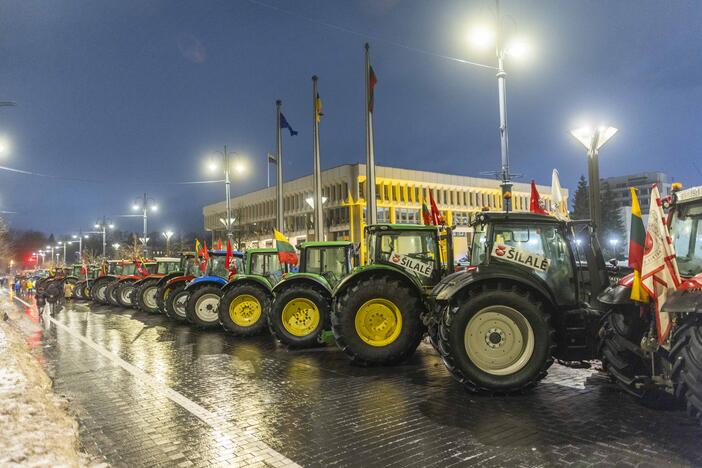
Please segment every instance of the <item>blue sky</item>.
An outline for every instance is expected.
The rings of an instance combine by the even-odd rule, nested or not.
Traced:
[[[494,71],[453,61],[440,55],[494,64],[494,56],[468,46],[467,29],[492,13],[492,1],[350,0],[303,1],[253,0],[181,2],[168,1],[4,0],[0,3],[0,99],[17,101],[17,108],[0,108],[0,134],[12,142],[11,152],[0,157],[0,165],[62,177],[55,180],[0,171],[0,209],[18,212],[6,217],[13,227],[39,229],[60,234],[90,227],[98,216],[127,214],[134,198],[147,190],[162,208],[150,221],[154,229],[194,230],[202,227],[201,206],[223,199],[223,185],[170,185],[162,183],[214,178],[204,170],[206,154],[225,145],[249,157],[251,175],[233,185],[233,195],[266,186],[265,156],[274,146],[274,100],[283,99],[283,111],[299,136],[284,136],[285,179],[311,173],[311,76],[317,73],[325,112],[320,135],[323,168],[364,160],[363,71],[363,42],[371,41],[373,65],[379,80],[376,90],[375,134],[377,164],[470,175],[499,168],[497,89]],[[552,168],[559,168],[564,186],[573,188],[578,177],[586,172],[584,152],[567,129],[585,122],[607,122],[621,130],[601,153],[601,176],[661,169],[688,185],[702,183],[698,121],[702,92],[702,63],[697,58],[701,35],[702,9],[693,1],[528,1],[503,0],[509,33],[529,38],[534,52],[528,60],[508,62],[508,115],[512,171],[548,184]],[[140,230],[139,219],[117,218],[120,229]],[[68,177],[99,182],[69,181]]]

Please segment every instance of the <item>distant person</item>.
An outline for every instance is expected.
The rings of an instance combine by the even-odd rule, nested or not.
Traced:
[[[19,296],[20,294],[21,283],[19,278],[16,278],[13,287],[13,289],[16,296]]]
[[[27,293],[28,297],[32,297],[33,294],[34,282],[31,277],[27,281]]]

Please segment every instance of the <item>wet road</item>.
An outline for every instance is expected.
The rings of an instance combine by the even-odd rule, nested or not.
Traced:
[[[81,425],[82,449],[116,466],[205,466],[246,465],[277,466],[446,466],[641,465],[702,465],[702,429],[680,411],[660,411],[643,408],[612,386],[603,374],[595,370],[577,370],[554,365],[548,377],[532,394],[515,397],[476,397],[454,383],[431,347],[423,344],[411,361],[393,368],[354,368],[334,346],[308,351],[287,351],[268,336],[238,340],[220,331],[198,331],[160,316],[112,307],[70,303],[50,319],[36,317],[36,311],[25,307],[25,313],[43,326],[27,340],[55,383],[55,391],[68,397]]]

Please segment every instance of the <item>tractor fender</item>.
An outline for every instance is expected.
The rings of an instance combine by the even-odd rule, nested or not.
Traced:
[[[80,281],[80,278],[77,277],[73,275],[70,275],[63,278],[63,282],[64,281],[71,279],[75,279],[76,281]]]
[[[220,277],[216,276],[203,276],[194,279],[188,283],[185,289],[187,292],[205,285],[211,285],[220,288],[226,284],[226,280]]]
[[[178,276],[170,279],[165,283],[169,286],[171,286],[175,284],[175,283],[186,282],[186,283],[195,279],[195,276],[185,275],[181,275],[183,276]]]
[[[131,276],[129,276],[123,277],[118,279],[118,283],[136,282],[138,280],[142,278],[138,276],[129,275]]]
[[[631,289],[631,283],[625,283],[621,281],[614,286],[610,286],[603,291],[597,298],[599,302],[609,305],[620,305],[627,304],[631,305],[635,303],[630,299]]]
[[[504,266],[496,263],[496,264],[480,266],[474,269],[454,273],[446,277],[433,288],[432,295],[432,299],[437,302],[450,302],[458,295],[477,284],[492,281],[506,281],[518,284],[526,288],[536,291],[552,304],[556,304],[555,298],[544,280],[534,275],[525,275],[516,269]]]
[[[271,283],[264,277],[259,275],[255,275],[237,274],[228,282],[222,287],[223,291],[227,291],[233,287],[240,284],[247,283],[255,285],[263,288],[269,293],[273,290]]]
[[[699,291],[691,290],[677,290],[670,293],[662,307],[662,311],[667,313],[678,314],[690,313],[697,314],[702,314],[702,295]]]
[[[183,276],[184,272],[181,271],[177,272],[173,272],[166,275],[158,279],[157,286],[160,287],[166,285],[168,281],[174,278],[180,277]]]
[[[357,268],[349,275],[344,278],[334,289],[331,296],[335,298],[353,284],[358,281],[363,280],[376,274],[381,273],[392,277],[406,284],[415,290],[421,291],[423,287],[419,281],[399,267],[383,264],[369,264]]]
[[[146,277],[138,280],[134,283],[135,287],[139,287],[144,284],[148,282],[153,282],[157,283],[160,278],[152,276],[148,276]]]
[[[319,286],[329,293],[331,297],[332,289],[327,280],[323,276],[315,274],[305,273],[292,273],[283,277],[283,279],[274,286],[272,290],[274,295],[286,288],[297,285]]]

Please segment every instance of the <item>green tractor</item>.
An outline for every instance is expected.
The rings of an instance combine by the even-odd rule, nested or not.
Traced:
[[[244,259],[244,273],[238,273],[226,284],[222,288],[222,296],[219,302],[219,320],[225,329],[237,336],[252,336],[262,332],[267,327],[267,316],[270,309],[273,297],[272,291],[284,272],[284,268],[279,261],[277,250],[272,248],[247,249]]]
[[[324,342],[326,338],[325,333],[331,329],[330,323],[332,291],[341,280],[351,272],[354,264],[354,248],[352,243],[347,241],[331,241],[329,242],[306,242],[301,245],[299,272],[286,274],[272,289],[273,303],[268,317],[270,330],[279,341],[291,348],[305,348],[315,346]]]
[[[596,359],[598,355],[598,332],[604,308],[597,297],[609,284],[609,271],[605,264],[594,231],[586,224],[561,220],[550,216],[528,213],[485,212],[478,215],[473,224],[475,232],[471,249],[471,267],[465,271],[446,276],[433,289],[430,300],[432,306],[424,316],[435,346],[453,377],[471,392],[494,394],[518,393],[529,389],[543,379],[554,360],[577,361]]]
[[[393,364],[404,360],[413,354],[426,332],[426,327],[421,318],[429,310],[427,300],[433,288],[441,279],[454,271],[451,228],[442,230],[435,226],[392,224],[367,225],[365,232],[368,262],[364,265],[357,267],[336,286],[332,295],[331,326],[337,345],[355,362],[361,364]]]

